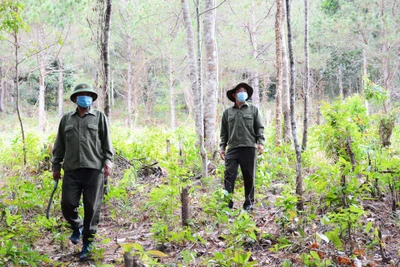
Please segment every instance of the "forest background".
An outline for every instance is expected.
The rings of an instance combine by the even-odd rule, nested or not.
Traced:
[[[94,106],[109,115],[116,155],[116,167],[110,181],[111,190],[105,201],[102,242],[93,258],[97,265],[121,265],[126,250],[148,265],[167,264],[223,266],[305,266],[399,264],[399,205],[400,177],[397,116],[400,93],[399,65],[400,61],[400,2],[389,0],[232,1],[128,1],[30,0],[18,1],[2,0],[0,8],[0,74],[1,172],[0,263],[11,266],[28,265],[65,264],[75,261],[74,251],[65,252],[68,232],[59,212],[59,203],[55,202],[54,215],[49,221],[42,215],[52,188],[49,158],[59,120],[63,113],[75,109],[69,98],[75,84],[89,82],[100,95]],[[224,192],[220,190],[224,163],[217,158],[219,123],[224,109],[232,105],[225,93],[243,80],[254,88],[252,102],[260,108],[266,128],[267,141],[264,155],[259,158],[257,177],[258,202],[254,214],[241,213],[240,209],[229,211],[223,208]],[[236,196],[239,200],[242,194],[239,182]],[[44,233],[51,233],[44,241],[40,237]],[[195,219],[189,213],[201,214]]]

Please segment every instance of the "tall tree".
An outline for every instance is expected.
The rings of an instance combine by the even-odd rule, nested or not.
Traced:
[[[302,155],[297,135],[296,123],[295,114],[295,79],[296,75],[294,61],[294,57],[292,39],[291,10],[291,5],[290,0],[286,0],[286,14],[288,34],[288,46],[290,66],[290,110],[292,130],[295,151],[296,153],[296,193],[298,197],[297,206],[297,210],[304,210],[303,193],[302,163]]]
[[[216,20],[216,15],[215,0],[205,0],[204,29],[204,38],[206,54],[205,88],[206,92],[206,97],[204,103],[204,110],[205,146],[208,151],[211,152],[215,151],[217,142],[216,137],[216,124],[217,102],[218,73],[217,51],[217,47],[215,34]]]
[[[5,75],[3,70],[3,66],[0,65],[0,112],[5,112],[4,100],[5,96],[6,86],[5,79],[6,75]]]
[[[256,4],[254,0],[252,0],[252,4],[251,2],[252,7],[251,20],[249,24],[248,29],[250,36],[250,40],[252,48],[252,55],[255,61],[257,61],[258,55],[258,42],[257,37],[258,33],[257,28],[255,12],[256,8]],[[258,106],[260,102],[259,91],[259,76],[258,71],[259,70],[255,69],[251,71],[251,85],[254,91],[253,93],[252,100],[253,103]]]
[[[61,117],[63,116],[63,99],[64,89],[63,85],[64,81],[63,76],[63,69],[62,60],[60,59],[58,59],[58,116]]]
[[[198,66],[196,64],[195,41],[189,9],[189,4],[188,6],[187,0],[181,0],[183,17],[184,19],[184,24],[186,31],[186,38],[188,53],[189,74],[189,78],[194,98],[195,127],[199,142],[202,165],[203,176],[207,176],[207,160],[205,151],[204,146],[204,132],[203,113],[201,107],[201,101],[202,103],[201,94],[201,88],[199,83],[198,70]]]
[[[275,108],[276,136],[276,140],[275,142],[276,146],[280,146],[282,142],[282,71],[283,67],[282,60],[282,31],[281,33],[282,27],[282,0],[276,0],[277,9],[276,13],[275,28],[276,55],[276,68],[277,72],[276,77],[276,87],[275,104]]]
[[[171,129],[174,130],[176,126],[176,117],[175,98],[175,81],[173,72],[172,59],[170,55],[168,58],[168,76],[170,95],[170,115],[171,125]]]
[[[22,138],[23,148],[23,162],[25,166],[27,162],[27,154],[25,136],[24,127],[19,107],[19,99],[20,95],[19,84],[19,66],[23,60],[19,60],[19,50],[20,46],[19,41],[19,34],[20,30],[30,31],[26,23],[23,19],[21,14],[24,6],[17,1],[3,1],[0,5],[0,16],[3,18],[0,22],[0,36],[5,32],[11,34],[13,39],[11,42],[14,47],[14,51],[15,75],[14,80],[16,100],[16,109],[20,125]]]
[[[104,112],[107,117],[110,117],[111,113],[110,97],[110,71],[109,50],[109,46],[111,26],[112,2],[112,0],[98,0],[102,2],[100,6],[102,6],[99,11],[100,21],[104,22],[99,25],[101,28],[100,48],[102,67],[103,90],[104,104]]]
[[[290,78],[289,65],[287,51],[287,46],[284,32],[285,32],[284,22],[280,25],[282,26],[281,30],[282,34],[281,33],[282,41],[281,39],[282,47],[282,62],[283,66],[282,77],[282,108],[284,124],[283,129],[284,133],[283,134],[285,143],[290,143],[292,136],[291,124],[290,105]],[[282,21],[284,21],[286,17],[286,9],[285,0],[281,0],[283,3],[282,7],[283,11]]]
[[[303,129],[302,148],[303,152],[306,149],[307,145],[308,132],[309,108],[309,99],[310,83],[309,56],[309,9],[308,0],[304,0],[304,8],[305,6],[304,13],[305,18],[304,27],[305,27],[304,32],[304,44],[305,66],[305,72],[304,77],[305,75],[304,96],[304,112]]]

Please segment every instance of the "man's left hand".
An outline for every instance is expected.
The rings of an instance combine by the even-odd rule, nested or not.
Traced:
[[[258,155],[262,155],[262,154],[264,150],[264,148],[262,144],[258,144],[257,147]]]
[[[110,166],[106,164],[104,166],[104,176],[106,177],[110,176],[111,172],[111,166]]]

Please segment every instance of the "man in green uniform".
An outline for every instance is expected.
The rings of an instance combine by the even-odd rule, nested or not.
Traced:
[[[220,156],[225,162],[224,188],[229,193],[233,194],[234,190],[234,186],[238,171],[239,165],[243,174],[245,193],[245,200],[243,206],[243,210],[252,210],[254,202],[254,183],[256,167],[257,152],[260,156],[263,152],[263,145],[265,140],[264,135],[264,130],[258,108],[247,101],[253,95],[253,88],[245,83],[239,83],[236,87],[226,92],[228,99],[235,103],[234,105],[224,111],[221,124],[220,145]],[[233,207],[233,202],[231,199],[228,205],[230,209]],[[225,153],[227,146],[228,148],[226,155]]]
[[[89,84],[83,83],[77,85],[70,97],[71,101],[77,104],[76,110],[65,114],[62,118],[59,125],[57,137],[54,145],[52,162],[53,164],[53,177],[56,181],[61,178],[60,172],[61,168],[61,163],[64,170],[64,174],[62,190],[62,200],[61,204],[63,216],[70,224],[73,231],[70,239],[73,244],[78,244],[82,236],[83,244],[81,252],[79,256],[80,260],[85,260],[90,252],[92,241],[97,230],[97,226],[99,221],[104,189],[104,179],[111,173],[113,154],[113,150],[111,142],[108,121],[107,117],[103,113],[92,108],[91,104],[97,99],[98,95]],[[78,208],[80,199],[83,193],[84,215],[83,222],[78,213]]]

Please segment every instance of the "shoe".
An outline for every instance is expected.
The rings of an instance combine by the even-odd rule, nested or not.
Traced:
[[[75,228],[72,233],[70,237],[71,242],[74,244],[78,244],[82,235],[82,232],[83,228],[81,227],[77,228]]]
[[[88,242],[83,244],[82,249],[79,256],[79,260],[81,261],[85,261],[88,257],[90,253],[91,249],[91,242]]]
[[[249,204],[251,205],[244,205],[243,208],[245,211],[252,211],[253,209],[253,205]]]
[[[233,208],[233,202],[231,199],[228,204],[228,208],[231,209]]]

